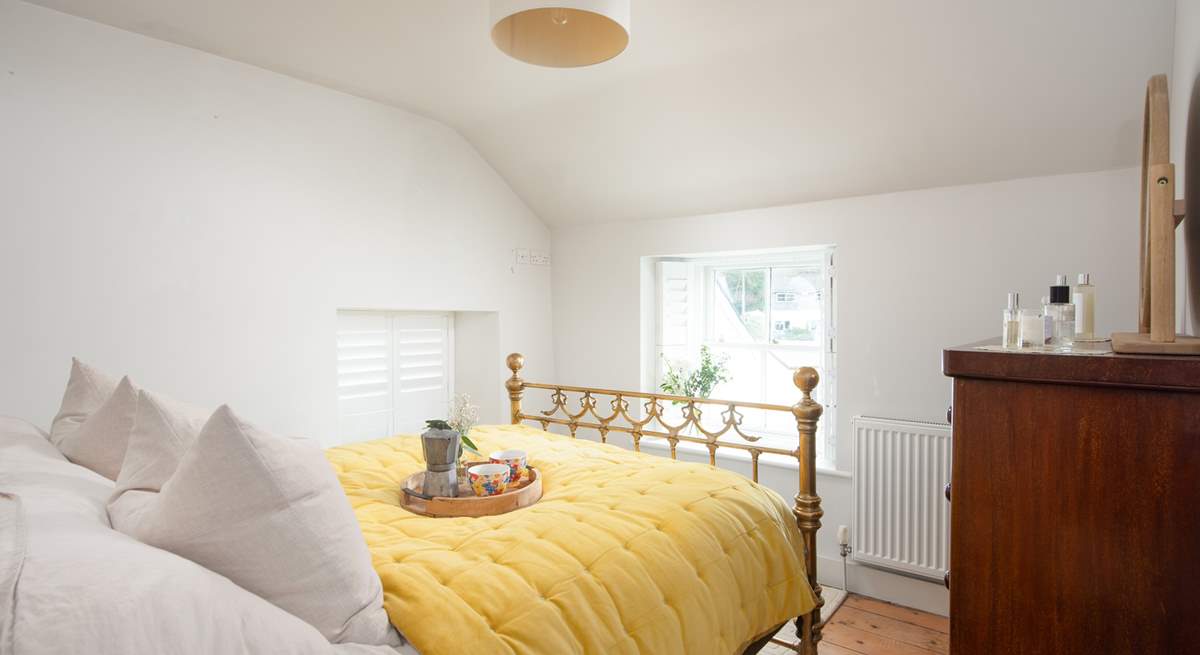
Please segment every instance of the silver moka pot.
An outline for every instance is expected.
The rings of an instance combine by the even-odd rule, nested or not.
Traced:
[[[422,493],[427,496],[454,497],[458,496],[458,484],[456,472],[458,455],[460,450],[460,434],[455,430],[441,427],[441,425],[433,425],[421,435],[422,445],[426,466]]]

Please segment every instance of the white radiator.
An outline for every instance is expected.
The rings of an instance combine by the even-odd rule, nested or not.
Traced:
[[[855,561],[941,581],[948,568],[950,506],[944,496],[944,486],[950,481],[951,461],[951,443],[950,426],[946,424],[859,416],[852,419],[854,439],[852,548]]]

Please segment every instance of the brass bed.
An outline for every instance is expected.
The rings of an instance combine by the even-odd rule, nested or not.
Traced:
[[[777,638],[778,626],[749,645],[745,652],[753,654],[771,642],[805,655],[816,654],[821,636],[822,589],[817,580],[816,534],[821,525],[821,500],[816,491],[816,430],[823,408],[811,395],[820,380],[817,371],[807,366],[794,371],[793,381],[802,393],[801,400],[792,406],[675,396],[665,394],[529,382],[519,376],[525,360],[520,353],[512,353],[505,361],[512,374],[505,384],[510,400],[511,423],[536,422],[546,431],[552,425],[564,426],[574,439],[580,427],[595,431],[601,442],[607,443],[610,432],[629,435],[634,450],[640,452],[643,439],[649,438],[666,443],[671,459],[677,459],[679,442],[702,445],[708,451],[710,465],[715,465],[718,447],[748,453],[751,465],[751,480],[758,482],[760,457],[765,454],[796,458],[799,466],[799,488],[794,500],[793,512],[803,539],[803,557],[808,579],[816,598],[816,606],[812,611],[795,619],[797,643]],[[743,431],[743,409],[788,413],[794,417],[799,438],[795,450],[758,445],[760,437]],[[527,414],[521,406],[526,390],[542,390],[550,393],[550,409]],[[720,425],[706,427],[702,419],[706,407],[719,412]],[[671,423],[665,415],[664,403],[679,407],[679,423]],[[631,413],[630,400],[641,405],[640,419],[636,407]],[[600,409],[601,399],[606,401],[608,409]]]

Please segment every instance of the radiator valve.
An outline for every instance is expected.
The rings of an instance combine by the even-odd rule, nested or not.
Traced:
[[[838,538],[840,546],[840,553],[843,558],[847,557],[851,551],[848,526],[844,525],[840,525],[838,529]]]

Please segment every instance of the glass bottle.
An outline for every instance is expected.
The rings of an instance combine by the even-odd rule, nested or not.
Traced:
[[[1043,348],[1046,342],[1044,316],[1037,308],[1020,308],[1018,312],[1020,327],[1020,348]]]
[[[1041,299],[1041,314],[1043,321],[1043,345],[1049,345],[1053,342],[1054,330],[1054,319],[1050,305],[1050,296],[1043,296]]]
[[[1075,318],[1076,310],[1075,306],[1071,301],[1071,290],[1067,283],[1066,275],[1057,275],[1055,284],[1050,287],[1050,293],[1049,302],[1044,309],[1052,322],[1052,333],[1049,343],[1054,346],[1061,347],[1070,347],[1074,339],[1075,331]]]
[[[1007,349],[1016,349],[1021,347],[1020,330],[1019,305],[1019,294],[1015,292],[1009,292],[1007,298],[1007,307],[1003,313],[1003,320],[1002,343],[1003,347]]]
[[[1089,340],[1095,339],[1095,288],[1090,279],[1090,274],[1082,273],[1078,276],[1078,281],[1073,294],[1073,303],[1076,307],[1075,338]]]

